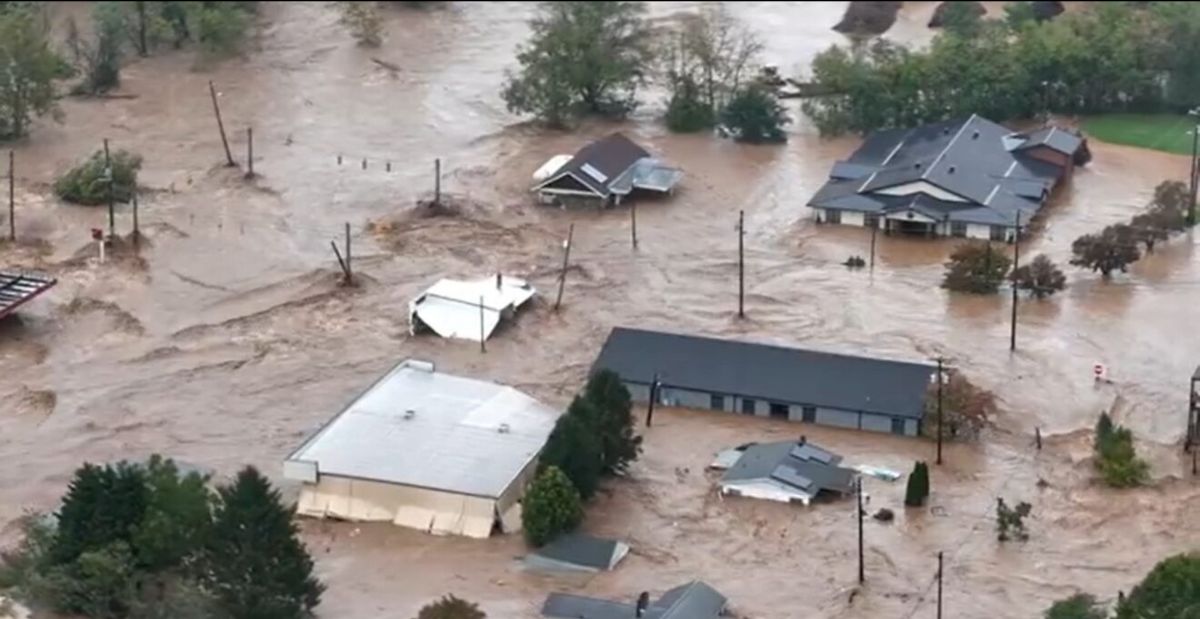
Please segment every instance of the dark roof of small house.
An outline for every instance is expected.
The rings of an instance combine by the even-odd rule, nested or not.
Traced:
[[[552,561],[601,570],[610,569],[620,544],[615,540],[600,538],[578,533],[570,533],[560,536],[550,543],[538,550],[535,554]]]
[[[856,474],[853,470],[840,467],[841,457],[808,442],[784,441],[781,442],[757,444],[747,448],[735,464],[727,470],[722,479],[723,482],[738,482],[760,480],[772,480],[814,496],[823,490],[847,494],[851,492]]]
[[[15,311],[17,307],[44,292],[56,284],[56,279],[44,275],[29,273],[5,272],[0,271],[0,319]]]
[[[929,124],[909,129],[888,129],[872,133],[849,159],[835,164],[828,181],[810,200],[809,206],[886,214],[912,209],[934,219],[993,225],[1012,225],[1018,212],[1025,223],[1034,215],[1065,171],[1062,167],[1035,158],[1025,151],[1040,144],[1072,156],[1083,140],[1067,130],[1050,127],[1026,135],[1015,133],[1000,125],[972,114],[969,118]],[[923,192],[904,195],[889,195],[886,190],[915,183],[926,183],[949,195],[938,196]],[[920,204],[912,204],[917,196],[925,198]]]
[[[716,619],[724,611],[727,601],[725,597],[710,586],[700,581],[694,581],[667,591],[657,600],[650,603],[642,619]],[[548,597],[542,608],[542,616],[566,619],[630,619],[635,616],[636,604],[603,600],[573,595],[554,593]]]
[[[649,385],[657,372],[662,385],[723,395],[727,394],[780,402],[876,413],[920,419],[923,414],[925,391],[933,371],[927,364],[887,360],[765,344],[620,327],[616,327],[611,332],[592,368],[613,370],[626,381]]]
[[[562,175],[569,173],[590,188],[603,196],[609,195],[611,185],[625,172],[640,160],[651,156],[648,152],[630,140],[621,133],[617,132],[583,147],[567,162],[539,185],[548,184]],[[599,179],[589,172],[588,167],[603,175],[604,180]]]

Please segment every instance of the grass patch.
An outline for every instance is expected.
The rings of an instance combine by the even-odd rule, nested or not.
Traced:
[[[1159,114],[1112,114],[1087,118],[1083,123],[1083,128],[1088,136],[1106,142],[1139,147],[1173,153],[1190,155],[1192,151],[1192,129],[1195,125],[1193,120],[1183,115]]]

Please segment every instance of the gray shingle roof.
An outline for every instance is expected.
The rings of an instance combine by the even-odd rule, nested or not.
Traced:
[[[894,196],[878,193],[883,190],[921,181],[966,200],[962,202],[925,195],[920,211],[935,219],[992,225],[1011,225],[1018,211],[1026,222],[1040,207],[1049,191],[1065,172],[1061,167],[1035,158],[1026,151],[1031,147],[1043,145],[1072,156],[1082,143],[1081,138],[1065,130],[1051,127],[1026,135],[1014,133],[1000,125],[974,115],[967,119],[934,123],[910,129],[891,129],[872,133],[848,160],[835,164],[828,181],[808,203],[813,207],[884,213],[907,207],[906,196]]]
[[[642,619],[716,619],[726,607],[727,598],[702,581],[694,581],[665,592],[657,601],[651,602]],[[632,619],[635,615],[636,607],[634,603],[615,602],[579,596],[558,593],[549,595],[542,609],[542,616],[564,619]]]
[[[757,444],[747,448],[741,457],[723,476],[722,482],[741,482],[759,480],[773,480],[814,496],[823,490],[846,494],[852,491],[856,473],[852,470],[840,467],[841,457],[808,442],[785,441],[772,443]],[[809,483],[796,483],[789,477],[795,474]],[[785,469],[785,475],[780,475],[780,469]]]
[[[560,536],[550,543],[538,550],[535,554],[555,562],[570,564],[600,570],[608,570],[612,564],[618,551],[619,543],[615,540],[599,538],[583,534],[572,533]]]
[[[611,193],[610,188],[618,178],[640,160],[651,156],[648,152],[618,132],[584,146],[567,162],[538,186],[549,184],[564,174],[569,173],[601,196],[607,197]],[[590,172],[589,168],[600,173],[602,180]]]
[[[625,381],[649,385],[657,372],[663,385],[719,394],[735,395],[784,403],[804,404],[918,419],[922,417],[925,391],[933,372],[930,365],[856,356],[748,342],[617,327],[612,330],[593,366],[593,371],[608,369],[618,373]]]

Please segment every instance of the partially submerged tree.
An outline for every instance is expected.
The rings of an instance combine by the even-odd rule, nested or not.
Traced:
[[[378,1],[355,1],[345,0],[337,3],[341,12],[340,23],[348,29],[362,47],[378,47],[382,42],[382,18],[379,11]]]
[[[297,529],[277,490],[252,466],[240,471],[234,483],[218,488],[219,499],[214,514],[212,533],[207,537],[200,568],[200,580],[214,595],[223,614],[231,619],[298,619],[309,615],[320,600],[324,587],[313,575],[313,561],[299,538]]]
[[[783,129],[791,120],[771,89],[762,85],[752,84],[734,94],[722,111],[720,117],[722,125],[739,141],[754,143],[777,143],[787,141],[787,136]]]
[[[661,62],[660,72],[671,95],[666,118],[668,127],[673,131],[684,132],[701,130],[713,127],[720,112],[753,72],[763,46],[756,36],[739,23],[723,6],[703,8],[699,15],[686,17],[677,29],[665,34],[666,42],[660,54]]]
[[[1181,213],[1187,210],[1190,197],[1190,190],[1187,184],[1179,181],[1174,181],[1168,180],[1161,183],[1155,188],[1153,205],[1176,211]]]
[[[1092,595],[1080,593],[1054,603],[1044,614],[1044,619],[1107,619],[1108,614],[1102,605]]]
[[[604,471],[603,440],[597,430],[597,421],[599,414],[591,403],[580,397],[576,397],[566,411],[557,421],[542,451],[540,462],[542,468],[556,467],[572,482],[583,499],[590,499],[598,488],[600,479]]]
[[[478,605],[449,594],[437,601],[426,605],[420,609],[416,619],[486,619],[486,614],[478,608]]]
[[[953,291],[977,294],[988,294],[995,293],[1009,271],[1012,260],[1005,254],[994,250],[989,242],[968,242],[961,245],[950,255],[950,259],[945,265],[945,272],[942,287]]]
[[[1016,269],[1014,275],[1018,288],[1029,291],[1036,298],[1041,299],[1066,288],[1066,278],[1062,271],[1045,255],[1038,255],[1031,262]]]
[[[983,26],[982,19],[987,11],[980,2],[972,1],[947,1],[941,3],[936,9],[928,25],[932,28],[944,28],[946,32],[959,36],[970,37],[977,35]]]
[[[1029,536],[1024,524],[1024,518],[1030,514],[1032,507],[1028,502],[1021,502],[1014,508],[1009,507],[1002,498],[997,498],[996,517],[998,540],[1002,542],[1014,539],[1021,541],[1027,541]]]
[[[944,429],[943,437],[948,439],[975,440],[996,408],[994,395],[973,385],[967,378],[957,371],[946,371],[942,391]],[[925,411],[921,424],[922,435],[935,439],[938,435],[937,384],[928,386],[925,401]]]
[[[618,1],[607,2],[590,0],[578,2],[555,1],[542,3],[538,16],[530,21],[531,38],[518,52],[519,72],[508,76],[502,95],[510,112],[532,115],[553,126],[564,126],[577,115],[588,114],[622,117],[636,106],[636,90],[644,81],[651,57],[649,32],[643,17],[646,7],[640,2]]]
[[[631,395],[616,373],[609,370],[601,370],[590,377],[585,387],[583,397],[590,404],[595,413],[596,433],[599,437],[602,451],[603,473],[610,475],[620,474],[625,472],[629,464],[637,459],[641,450],[642,437],[635,435]]]
[[[1146,577],[1117,605],[1115,619],[1156,619],[1161,618],[1184,619],[1195,619],[1200,601],[1200,554],[1179,554],[1160,561]]]
[[[563,533],[569,532],[579,525],[583,518],[582,504],[579,492],[568,477],[558,467],[550,466],[543,469],[527,491],[522,503],[522,524],[525,537],[530,545],[540,547]]]
[[[125,23],[121,5],[117,2],[98,2],[92,9],[92,37],[86,40],[80,33],[74,20],[70,19],[68,23],[67,44],[83,77],[82,81],[74,87],[73,93],[95,95],[103,93],[118,86],[120,81],[120,66],[122,51],[122,41],[125,35]]]
[[[182,2],[186,23],[182,25],[182,31],[189,35],[193,33],[204,51],[213,57],[235,53],[241,48],[253,19],[256,3],[252,2]]]
[[[105,157],[103,151],[96,151],[89,159],[68,171],[56,180],[54,186],[55,193],[63,200],[84,205],[99,205],[107,203],[109,196],[109,185],[111,180],[113,199],[117,202],[128,202],[137,188],[137,174],[142,164],[142,156],[123,150],[112,152],[110,157],[111,171],[105,166]]]
[[[1137,234],[1131,226],[1123,224],[1117,224],[1106,227],[1100,234],[1089,234],[1078,238],[1072,244],[1073,257],[1070,264],[1100,272],[1106,279],[1114,271],[1125,272],[1128,266],[1140,258]]]
[[[1127,428],[1114,424],[1107,413],[1103,413],[1097,422],[1094,442],[1095,458],[1094,463],[1102,478],[1107,485],[1118,488],[1134,487],[1143,484],[1149,476],[1149,466],[1145,461],[1137,457],[1131,431]]]
[[[33,119],[48,114],[58,118],[58,112],[53,81],[62,74],[63,60],[54,52],[49,43],[49,22],[33,9],[18,8],[0,11],[0,140],[25,136]]]

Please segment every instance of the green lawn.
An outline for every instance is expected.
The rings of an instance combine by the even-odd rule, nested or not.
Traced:
[[[1182,115],[1154,114],[1110,114],[1087,118],[1083,123],[1083,128],[1088,136],[1101,141],[1181,154],[1192,154],[1192,137],[1191,132],[1196,120]]]

